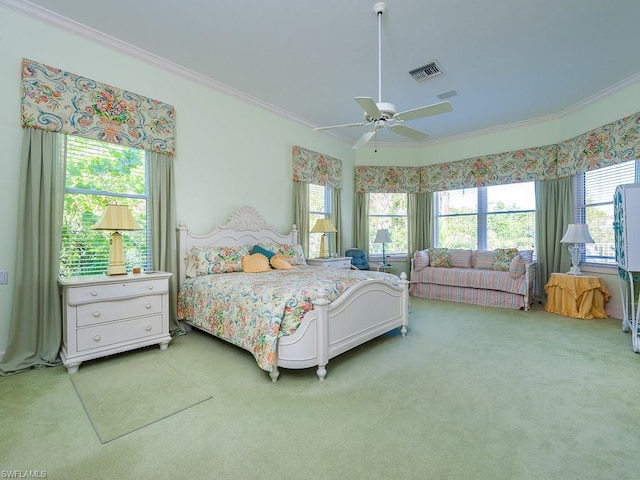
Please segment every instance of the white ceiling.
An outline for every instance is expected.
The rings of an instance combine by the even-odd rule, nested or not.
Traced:
[[[437,95],[454,89],[459,94],[450,99],[454,112],[407,122],[408,126],[430,133],[429,141],[470,134],[516,123],[557,116],[625,85],[640,81],[640,0],[389,0],[382,22],[382,100],[396,104],[398,112],[438,102]],[[240,1],[188,0],[111,0],[104,2],[81,0],[0,0],[5,4],[76,30],[86,30],[66,18],[97,31],[212,80],[212,84],[305,123],[311,127],[358,122],[362,120],[362,110],[353,98],[358,95],[378,99],[378,25],[373,0],[244,0]],[[407,72],[435,59],[446,74],[417,83]],[[368,129],[364,127],[327,131],[352,144]],[[412,141],[389,131],[377,136],[380,143],[405,145]]]

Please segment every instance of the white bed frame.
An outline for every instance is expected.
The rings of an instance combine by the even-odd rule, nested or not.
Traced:
[[[350,288],[333,302],[328,302],[326,291],[319,291],[312,311],[306,313],[303,322],[294,334],[281,337],[278,342],[276,367],[269,373],[274,383],[279,375],[278,367],[297,369],[317,366],[317,376],[322,381],[326,375],[326,365],[330,359],[400,326],[401,335],[406,336],[408,321],[408,284],[406,274],[402,273],[399,280],[399,287],[395,287],[381,280],[370,279]],[[179,280],[180,286],[186,280],[186,256],[193,246],[218,245],[233,246],[263,242],[298,244],[298,232],[295,224],[288,235],[280,235],[253,207],[245,206],[238,209],[224,225],[217,226],[207,235],[194,235],[181,221],[179,225]]]

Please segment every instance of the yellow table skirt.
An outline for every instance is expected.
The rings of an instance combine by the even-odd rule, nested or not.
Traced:
[[[545,310],[551,313],[555,313],[570,317],[583,319],[602,318],[607,318],[604,304],[609,300],[610,294],[605,284],[599,277],[553,273],[545,286],[545,291],[547,295]]]

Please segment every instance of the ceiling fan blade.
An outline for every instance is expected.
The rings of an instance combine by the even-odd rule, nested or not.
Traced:
[[[448,101],[438,103],[398,113],[394,117],[394,119],[403,121],[407,120],[411,120],[424,117],[445,113],[452,111],[452,106]]]
[[[373,119],[378,119],[382,117],[382,114],[379,109],[377,105],[373,99],[369,97],[355,97],[355,101],[360,105],[367,115]]]
[[[322,127],[317,127],[313,129],[313,130],[317,131],[331,129],[347,127],[360,127],[365,125],[364,121],[359,123],[354,123],[337,125]]]
[[[356,149],[364,145],[369,142],[376,132],[376,130],[370,130],[372,131],[365,132],[351,148]]]
[[[428,136],[428,134],[406,126],[404,125],[395,125],[389,127],[393,132],[415,140],[425,140]]]

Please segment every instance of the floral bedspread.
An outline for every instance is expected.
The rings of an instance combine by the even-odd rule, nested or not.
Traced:
[[[297,266],[290,270],[274,270],[262,273],[249,273],[239,272],[198,276],[186,280],[180,290],[178,297],[178,319],[185,320],[251,352],[262,369],[271,371],[276,360],[276,347],[279,336],[292,334],[298,327],[305,313],[311,310],[319,289],[327,290],[329,301],[333,301],[350,287],[368,278],[379,278],[391,284],[398,284],[398,277],[382,272],[347,270],[308,266]]]

